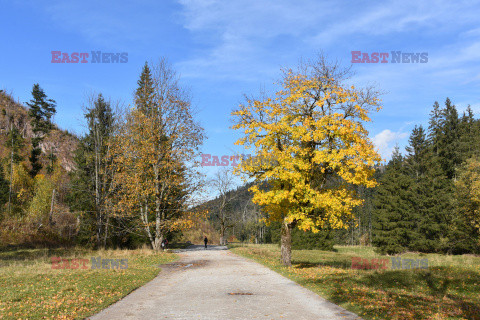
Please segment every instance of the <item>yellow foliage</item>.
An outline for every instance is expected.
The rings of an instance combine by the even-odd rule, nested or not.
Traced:
[[[115,190],[115,197],[109,205],[114,208],[116,215],[137,216],[142,227],[153,242],[157,243],[169,231],[192,227],[192,213],[185,212],[186,202],[197,179],[197,173],[192,166],[187,165],[196,159],[198,146],[203,140],[202,129],[196,124],[192,116],[191,105],[183,90],[178,85],[174,72],[163,61],[154,69],[152,95],[148,100],[135,100],[135,107],[130,110],[109,144],[109,156],[113,159],[111,169],[114,174],[112,180],[112,190]]]
[[[467,218],[467,221],[471,222],[473,226],[480,230],[480,160],[477,156],[467,160],[465,164],[461,170],[457,180],[455,183],[456,190],[457,208],[461,214]]]
[[[242,161],[235,171],[246,179],[253,177],[258,181],[268,181],[272,188],[266,191],[254,186],[250,189],[254,193],[253,202],[265,207],[269,215],[268,220],[283,220],[287,222],[296,222],[300,229],[316,232],[326,224],[334,228],[346,228],[346,222],[352,218],[352,208],[362,204],[362,200],[358,198],[351,186],[356,185],[373,187],[377,184],[372,177],[374,171],[373,166],[381,160],[369,138],[363,123],[370,121],[368,114],[370,109],[380,109],[379,100],[376,96],[365,95],[353,87],[342,86],[332,78],[323,78],[288,72],[282,84],[283,88],[272,98],[265,98],[261,100],[249,100],[232,114],[237,121],[233,128],[243,130],[244,136],[235,143],[255,150],[256,157],[273,159],[269,162],[249,161]]]
[[[44,221],[48,218],[48,214],[50,211],[51,204],[52,192],[54,188],[54,183],[51,179],[47,178],[42,174],[38,174],[34,179],[35,184],[34,189],[34,195],[32,199],[28,210],[29,218],[38,221]]]

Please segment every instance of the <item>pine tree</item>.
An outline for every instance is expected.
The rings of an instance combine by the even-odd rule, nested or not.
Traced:
[[[458,113],[455,106],[451,102],[449,98],[446,98],[445,107],[441,112],[440,123],[441,133],[439,139],[439,153],[438,153],[442,167],[448,179],[452,179],[454,177],[457,166],[460,165],[460,160],[458,148],[459,144],[459,124]]]
[[[422,126],[414,128],[409,140],[409,144],[406,148],[407,152],[406,161],[406,168],[407,172],[414,180],[411,190],[411,201],[413,205],[413,209],[409,216],[414,226],[413,230],[414,236],[409,244],[409,249],[424,252],[433,252],[443,250],[447,237],[448,221],[447,217],[451,214],[451,209],[450,182],[443,173],[438,162],[438,158],[434,154],[432,147],[428,142]]]
[[[406,249],[424,252],[441,252],[456,253],[475,252],[479,250],[477,242],[479,230],[474,228],[459,210],[455,210],[454,183],[460,164],[479,151],[480,122],[474,119],[472,110],[469,106],[460,120],[455,105],[447,98],[443,110],[436,101],[430,114],[428,134],[420,127],[415,127],[409,139],[409,144],[406,148],[407,154],[403,160],[397,153],[390,162],[378,188],[375,198],[375,234],[374,241],[382,252],[395,253]],[[457,203],[465,203],[465,193],[458,189],[463,185],[457,182]],[[465,176],[465,171],[460,171],[461,175]]]
[[[474,155],[479,153],[480,149],[479,140],[478,121],[474,119],[474,115],[470,105],[469,105],[460,120],[459,127],[459,144],[458,148],[459,156],[459,161],[462,163]]]
[[[441,111],[438,101],[434,101],[433,109],[430,114],[428,133],[428,140],[432,147],[433,155],[438,156],[439,154],[439,149],[440,139],[442,131],[440,123],[441,119]]]
[[[73,184],[73,188],[71,196],[72,209],[88,212],[83,217],[81,235],[84,238],[94,237],[96,239],[95,243],[97,247],[105,246],[107,238],[107,224],[108,216],[106,210],[106,205],[111,179],[109,164],[111,159],[108,155],[109,140],[113,134],[114,116],[109,102],[105,100],[101,93],[96,98],[92,99],[91,107],[87,108],[85,115],[88,125],[88,131],[85,137],[82,138],[79,146],[76,152],[75,159],[77,166],[72,178]]]
[[[454,180],[455,186],[455,209],[452,215],[451,223],[449,225],[449,236],[451,243],[448,250],[453,253],[467,253],[474,252],[478,253],[480,249],[478,244],[479,234],[480,230],[472,225],[473,220],[466,212],[471,211],[468,204],[472,204],[470,196],[474,194],[470,192],[476,189],[468,187],[475,184],[473,179],[469,179],[475,175],[475,170],[472,170],[478,162],[480,151],[480,121],[475,119],[471,108],[469,105],[461,118],[459,125],[459,136],[458,153],[459,161],[463,164],[457,166],[456,175],[459,177]]]
[[[13,119],[11,119],[11,126],[7,136],[6,147],[10,149],[12,163],[18,163],[23,160],[22,156],[20,155],[20,151],[21,151],[24,145],[24,140],[21,134],[17,128],[17,127],[13,125]]]
[[[414,176],[417,181],[424,177],[426,172],[427,168],[426,158],[429,151],[429,146],[427,141],[425,132],[422,126],[415,126],[409,139],[409,144],[406,148],[407,153],[406,162],[408,167],[410,171]]]
[[[414,226],[410,219],[410,215],[413,209],[411,192],[411,188],[414,182],[412,178],[405,172],[404,164],[404,160],[397,146],[394,151],[391,159],[386,167],[385,172],[379,182],[374,199],[373,243],[381,253],[395,254],[405,251],[413,237],[412,231]]]
[[[56,102],[51,99],[47,99],[47,96],[38,84],[34,84],[32,91],[32,97],[31,102],[26,104],[29,106],[29,110],[28,114],[31,119],[31,124],[33,133],[32,142],[32,148],[30,158],[29,158],[31,165],[30,176],[35,177],[42,168],[42,164],[40,162],[41,151],[40,144],[44,139],[45,136],[53,127],[51,120],[56,111]]]
[[[10,186],[9,182],[5,177],[4,173],[4,169],[2,165],[0,165],[0,221],[2,217],[5,205],[9,200],[9,194]]]
[[[145,114],[150,116],[155,108],[155,101],[154,86],[151,71],[146,61],[141,73],[140,78],[137,82],[138,86],[134,96],[134,102],[137,108]]]

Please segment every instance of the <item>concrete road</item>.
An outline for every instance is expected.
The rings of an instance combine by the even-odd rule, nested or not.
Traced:
[[[303,319],[348,320],[361,318],[342,308],[325,300],[314,293],[300,286],[288,279],[257,263],[231,253],[226,247],[210,246],[206,250],[201,246],[193,246],[188,249],[180,250],[181,259],[174,263],[162,266],[162,271],[155,279],[91,318],[92,320],[109,319],[203,319],[207,320],[252,319],[289,319],[298,320]]]

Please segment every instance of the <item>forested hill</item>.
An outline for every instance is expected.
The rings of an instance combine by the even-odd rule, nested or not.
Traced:
[[[71,212],[67,200],[70,190],[70,174],[76,167],[74,157],[79,141],[77,137],[59,128],[52,121],[57,107],[52,100],[48,100],[42,89],[38,86],[34,92],[36,96],[29,103],[33,105],[28,107],[14,100],[12,96],[0,90],[0,244],[51,244],[63,241],[70,241],[78,232],[78,217]]]
[[[237,231],[249,224],[257,223],[260,216],[260,213],[257,206],[252,203],[252,193],[248,190],[254,183],[249,183],[226,192],[224,195],[225,197],[225,207],[221,209],[223,199],[221,194],[217,197],[202,204],[201,207],[207,209],[209,213],[209,218],[213,225],[220,231],[222,223],[226,223],[228,234],[232,231],[233,226],[237,226]]]
[[[229,200],[229,206],[236,210],[240,210],[240,208],[244,208],[248,203],[251,203],[252,193],[248,190],[254,183],[248,183],[243,185],[229,191],[226,194]],[[221,200],[219,195],[217,197],[202,204],[202,206],[208,207],[212,208],[218,206]]]
[[[0,90],[0,156],[3,160],[11,157],[11,149],[12,135],[17,135],[14,139],[17,145],[16,149],[16,153],[19,159],[28,159],[31,151],[31,139],[33,135],[31,123],[31,119],[28,114],[28,110],[25,106],[14,100],[12,96]],[[44,168],[48,167],[49,160],[46,155],[53,152],[58,160],[58,164],[69,173],[74,167],[74,153],[78,145],[78,141],[77,137],[62,129],[53,124],[53,128],[40,144],[42,152],[40,160]]]

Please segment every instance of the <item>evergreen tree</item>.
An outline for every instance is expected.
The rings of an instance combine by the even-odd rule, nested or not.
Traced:
[[[137,108],[143,112],[144,114],[151,115],[154,109],[155,102],[154,97],[155,97],[154,90],[154,86],[152,77],[150,69],[146,61],[141,73],[140,78],[137,82],[138,86],[134,96],[134,102]]]
[[[470,105],[469,105],[460,120],[459,129],[459,144],[458,148],[459,156],[459,161],[462,163],[476,154],[480,152],[479,137],[480,133],[478,129],[479,127],[479,122],[474,119],[474,115]]]
[[[35,177],[42,168],[42,164],[40,162],[41,151],[40,144],[43,140],[45,136],[53,127],[51,120],[56,111],[56,102],[51,99],[47,99],[47,96],[38,84],[34,84],[32,91],[32,97],[31,102],[26,104],[29,106],[29,110],[28,114],[31,119],[31,124],[33,133],[32,142],[32,148],[30,158],[31,167],[30,176]]]
[[[13,119],[11,119],[11,123],[12,123],[7,137],[6,146],[10,149],[11,155],[11,159],[12,163],[18,163],[23,160],[22,156],[20,155],[20,151],[21,151],[24,145],[24,140],[22,136],[16,126],[13,125]]]
[[[405,172],[404,164],[404,160],[397,146],[393,153],[392,158],[389,162],[376,190],[374,202],[374,220],[373,224],[374,230],[373,243],[382,254],[395,254],[405,251],[413,237],[412,231],[414,226],[410,220],[410,215],[413,209],[411,192],[411,188],[414,182],[412,178]]]
[[[113,133],[113,127],[114,123],[113,114],[110,103],[105,100],[101,93],[92,102],[92,106],[88,108],[85,117],[88,122],[88,131],[85,137],[82,138],[79,146],[76,152],[75,159],[77,166],[72,178],[71,206],[73,210],[85,211],[87,213],[83,217],[81,233],[82,238],[87,239],[95,238],[95,243],[97,247],[105,246],[107,239],[107,224],[108,216],[106,210],[106,205],[111,179],[109,164],[111,159],[108,155],[109,140]]]
[[[427,165],[427,160],[429,149],[429,145],[426,139],[426,135],[424,130],[422,126],[415,126],[409,139],[409,144],[406,148],[407,154],[406,161],[408,168],[413,175],[417,182],[424,177],[426,173],[428,164]]]
[[[434,155],[438,157],[440,147],[439,147],[441,135],[442,131],[440,123],[441,119],[441,111],[438,101],[434,101],[433,109],[430,114],[428,133],[428,139],[432,149]]]
[[[53,151],[53,147],[47,157],[49,161],[48,167],[47,165],[46,170],[48,174],[52,174],[54,170],[54,166],[57,159],[57,157]]]
[[[445,107],[441,112],[440,124],[441,132],[439,139],[439,153],[438,153],[442,167],[448,179],[452,179],[454,177],[456,168],[460,164],[459,149],[459,124],[458,113],[455,106],[451,102],[449,98],[446,98]]]
[[[455,253],[478,252],[478,234],[480,230],[474,228],[464,214],[460,214],[460,210],[455,210],[455,202],[454,181],[457,181],[456,200],[457,206],[467,203],[464,191],[469,188],[458,189],[465,185],[456,178],[458,168],[467,160],[479,152],[480,121],[474,119],[472,110],[469,106],[460,120],[455,105],[447,98],[443,109],[436,101],[430,114],[428,134],[420,127],[415,127],[410,137],[406,156],[402,159],[397,150],[388,166],[375,195],[374,242],[382,252],[397,253],[407,249],[424,252],[442,252]],[[460,171],[461,177],[465,179],[465,171]]]
[[[443,173],[438,162],[438,158],[434,154],[432,147],[428,142],[422,126],[414,128],[409,140],[409,144],[406,148],[407,152],[406,161],[406,169],[408,174],[413,178],[414,182],[411,188],[411,201],[413,208],[410,217],[414,227],[412,231],[413,236],[408,249],[424,252],[434,252],[444,250],[446,240],[447,242],[448,218],[452,211],[451,203],[450,182]]]
[[[94,171],[92,159],[93,150],[88,142],[87,137],[82,137],[75,152],[74,159],[76,165],[75,170],[71,172],[71,187],[67,201],[70,206],[70,210],[77,212],[82,212],[80,219],[80,227],[78,237],[78,241],[83,244],[91,244],[95,236],[96,229],[95,210],[95,205],[94,178]]]
[[[3,165],[0,165],[0,221],[2,217],[5,205],[9,200],[9,189],[10,191],[9,185],[10,185],[8,180],[6,179],[5,178]]]

